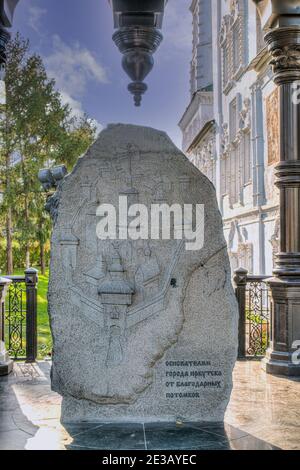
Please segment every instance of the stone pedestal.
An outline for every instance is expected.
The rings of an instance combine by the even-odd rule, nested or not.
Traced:
[[[13,362],[9,357],[8,353],[6,352],[4,353],[0,353],[0,376],[3,376],[8,375],[12,372],[13,368]]]
[[[52,238],[49,291],[49,309],[54,345],[52,376],[52,388],[63,396],[62,420],[66,422],[86,420],[103,422],[188,421],[222,421],[232,390],[232,371],[237,355],[238,308],[231,282],[231,273],[220,213],[218,209],[214,187],[173,144],[165,133],[153,129],[127,125],[111,125],[101,133],[98,139],[60,184],[56,193],[47,203],[55,223]],[[151,218],[158,207],[167,215],[170,208],[170,234],[163,236],[161,224]],[[198,246],[191,249],[186,238],[179,236],[184,227],[197,229]],[[116,238],[102,237],[99,229],[108,222],[107,214],[113,208],[117,212],[109,217],[110,235],[116,230]],[[143,225],[141,213],[147,212],[150,223]],[[183,206],[187,205],[194,210],[189,214]],[[172,218],[172,210],[178,215]],[[66,239],[74,241],[66,245]],[[164,230],[168,222],[164,219]]]
[[[288,282],[273,277],[269,282],[272,293],[271,306],[272,311],[271,328],[271,343],[266,356],[263,362],[263,366],[267,373],[278,375],[295,376],[300,376],[300,364],[293,362],[300,359],[300,350],[298,356],[296,350],[300,342],[300,282],[296,282],[292,285]]]
[[[11,281],[5,278],[0,278],[0,376],[8,375],[13,369],[13,361],[9,357],[5,347],[4,338],[5,340],[4,327],[4,306],[5,298],[9,285]]]

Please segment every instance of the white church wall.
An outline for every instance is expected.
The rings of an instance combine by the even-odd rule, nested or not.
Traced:
[[[212,48],[213,97],[211,105],[211,117],[215,122],[215,136],[214,140],[216,161],[212,180],[216,187],[217,196],[224,223],[224,233],[227,241],[233,269],[243,264],[250,271],[256,274],[272,274],[274,250],[277,246],[276,233],[276,211],[278,207],[278,191],[274,185],[274,169],[278,156],[278,136],[276,119],[278,115],[276,108],[276,87],[273,83],[271,69],[264,65],[263,36],[256,13],[256,7],[252,1],[211,0],[212,12],[211,26],[212,44],[221,46]],[[205,158],[197,159],[195,155],[203,153],[206,144],[204,135],[189,155],[193,163],[205,172],[207,164]],[[232,28],[235,25],[243,26],[243,32],[237,35],[240,48],[237,50],[232,39]],[[228,51],[229,63],[227,73],[227,80],[224,81],[224,50]],[[188,149],[191,142],[183,128],[184,142],[184,150]],[[185,130],[193,121],[186,111],[185,116]],[[233,51],[240,62],[240,67],[232,61]],[[204,109],[199,100],[199,115],[203,114]],[[203,9],[208,2],[198,1]],[[239,23],[238,16],[242,11],[244,16]],[[233,50],[226,49],[229,45]]]

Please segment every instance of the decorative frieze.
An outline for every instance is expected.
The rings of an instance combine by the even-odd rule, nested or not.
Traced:
[[[190,161],[206,175],[215,186],[216,184],[216,158],[217,160],[216,150],[215,129],[213,129],[199,144],[193,152],[190,157]]]
[[[250,274],[253,273],[253,244],[248,241],[248,235],[247,231],[245,227],[241,227],[238,220],[234,220],[231,224],[231,227],[228,240],[228,249],[229,255],[232,271],[242,267],[247,270]]]
[[[251,111],[250,113],[251,105],[251,100],[247,97],[246,97],[243,102],[242,109],[240,113],[240,131],[242,132],[246,132],[250,131],[251,125]]]
[[[280,158],[279,139],[279,91],[277,87],[266,99],[266,109],[267,131],[268,153],[268,165],[272,165],[279,162]]]
[[[237,95],[230,105],[230,125],[223,123],[221,145],[222,150],[221,159],[221,186],[222,196],[229,194],[229,202],[231,206],[238,202],[243,204],[243,187],[250,182],[252,178],[251,137],[251,100],[247,97],[242,101],[241,96]]]

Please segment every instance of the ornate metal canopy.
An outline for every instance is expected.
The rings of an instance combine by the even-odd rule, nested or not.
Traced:
[[[19,0],[0,0],[0,11],[1,25],[5,26],[6,27],[11,27],[12,25],[13,16],[15,8]]]
[[[0,70],[2,71],[5,65],[6,61],[6,52],[5,54],[6,45],[10,38],[10,35],[6,28],[12,27],[13,14],[16,6],[19,0],[0,0]]]
[[[114,20],[114,27],[118,30],[113,34],[113,39],[123,56],[122,64],[123,68],[133,82],[128,85],[128,90],[133,94],[135,105],[140,107],[142,96],[147,91],[147,86],[143,81],[152,69],[154,64],[153,55],[159,46],[163,38],[160,30],[162,26],[164,11],[167,0],[109,0],[113,10]]]

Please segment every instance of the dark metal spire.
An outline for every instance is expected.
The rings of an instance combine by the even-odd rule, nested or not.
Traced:
[[[113,34],[113,39],[120,51],[124,56],[122,62],[123,68],[132,81],[128,86],[128,90],[133,94],[135,105],[140,107],[142,96],[147,91],[147,85],[143,82],[152,69],[154,64],[153,55],[159,46],[163,38],[162,34],[159,30],[162,26],[164,10],[167,0],[127,0],[109,0],[113,10],[114,18],[114,27],[118,30]]]

